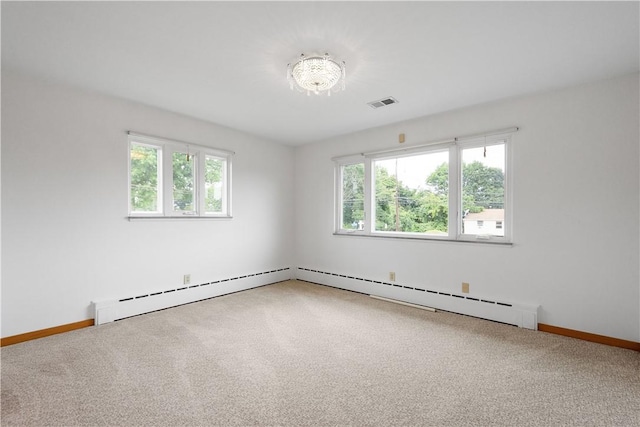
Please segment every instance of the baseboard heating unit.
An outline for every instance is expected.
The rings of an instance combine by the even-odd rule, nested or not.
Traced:
[[[433,308],[513,325],[523,328],[537,330],[539,306],[535,305],[510,302],[475,296],[458,294],[430,289],[419,286],[408,286],[397,283],[392,283],[306,268],[298,267],[296,271],[296,278],[301,280],[353,291],[369,295],[373,295]]]
[[[95,325],[98,325],[138,315],[210,298],[274,283],[291,279],[291,269],[287,267],[273,270],[255,273],[198,284],[181,286],[176,288],[162,290],[146,294],[125,296],[118,299],[92,302],[94,313]]]

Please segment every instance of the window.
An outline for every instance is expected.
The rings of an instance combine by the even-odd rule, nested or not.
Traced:
[[[204,186],[205,190],[205,214],[220,214],[227,211],[227,187],[224,185],[227,174],[227,162],[224,158],[207,155],[205,157],[205,182]]]
[[[350,230],[362,230],[364,226],[364,163],[354,164],[344,165],[341,171],[342,175],[341,222],[340,228]]]
[[[231,157],[233,153],[211,148],[129,133],[129,217],[231,217],[230,205]]]
[[[162,209],[162,148],[158,146],[154,146],[140,143],[131,143],[130,150],[130,211],[133,213],[159,213]]]
[[[508,148],[511,138],[511,133],[475,138],[459,139],[449,142],[341,158],[336,159],[336,233],[343,234],[452,240],[489,240],[497,242],[509,242],[510,232],[508,197]]]
[[[196,196],[195,189],[196,156],[187,152],[179,151],[173,151],[172,156],[173,186],[172,195],[173,193],[173,212],[176,213],[192,214],[196,212],[195,203]]]
[[[374,172],[373,183],[375,199],[374,209],[375,213],[375,232],[397,232],[420,233],[431,235],[448,235],[448,195],[449,154],[447,150],[416,154],[410,156],[386,158],[373,160],[372,165]],[[441,185],[437,186],[430,185],[431,180],[436,180]]]

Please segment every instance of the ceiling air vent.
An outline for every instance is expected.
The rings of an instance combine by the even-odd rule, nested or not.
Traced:
[[[391,97],[388,97],[383,99],[375,101],[369,102],[368,104],[370,107],[375,109],[393,104],[398,103],[398,102],[395,98]]]

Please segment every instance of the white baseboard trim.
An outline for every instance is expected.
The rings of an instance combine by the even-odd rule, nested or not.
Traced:
[[[171,289],[167,289],[147,294],[132,296],[125,296],[119,299],[98,301],[92,302],[94,312],[95,326],[129,317],[211,298],[291,279],[292,275],[292,269],[288,267],[250,274],[193,285],[186,285]]]
[[[492,299],[469,295],[463,295],[429,289],[421,286],[411,286],[373,280],[365,278],[301,267],[297,267],[295,271],[296,278],[302,280],[371,295],[376,295],[387,298],[437,309],[509,324],[528,329],[537,330],[539,305],[518,303]]]

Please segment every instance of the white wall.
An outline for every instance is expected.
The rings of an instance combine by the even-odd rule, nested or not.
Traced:
[[[459,291],[462,280],[471,284],[471,295],[541,305],[539,322],[640,342],[640,292],[639,261],[640,222],[639,75],[449,112],[349,135],[294,149],[212,124],[141,105],[46,83],[2,70],[2,337],[92,318],[89,302],[176,287],[187,272],[195,283],[294,265],[385,281],[389,271],[395,271],[399,284],[420,284],[431,289]],[[508,247],[473,244],[333,236],[333,166],[330,157],[397,146],[397,133],[406,133],[408,145],[515,125],[521,127],[514,140],[514,246]],[[234,219],[217,221],[127,221],[127,129],[236,151],[234,161]],[[371,114],[385,114],[383,108]]]
[[[293,235],[293,149],[212,124],[133,103],[43,82],[2,70],[2,337],[9,336],[91,318],[90,302],[173,288],[181,284],[183,274],[190,273],[192,284],[291,266]],[[128,153],[127,130],[181,140],[236,151],[233,161],[233,220],[127,221],[127,171]]]
[[[639,75],[633,75],[589,85],[463,109],[369,130],[302,147],[296,150],[296,266],[386,281],[390,271],[395,271],[398,284],[424,286],[432,289],[460,292],[461,282],[470,282],[471,295],[542,306],[538,322],[633,341],[640,341],[639,215],[640,195],[639,158]],[[504,128],[519,125],[513,144],[514,202],[513,247],[333,235],[334,197],[332,157],[397,146],[397,135],[405,132],[408,145]],[[385,108],[371,112],[384,115]]]

